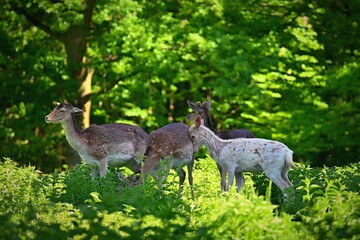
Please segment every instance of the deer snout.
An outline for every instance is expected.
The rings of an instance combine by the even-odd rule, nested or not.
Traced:
[[[49,123],[50,122],[49,117],[49,115],[48,115],[46,116],[45,117],[45,122]]]

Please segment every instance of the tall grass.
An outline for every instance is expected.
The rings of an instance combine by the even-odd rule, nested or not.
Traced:
[[[151,180],[140,186],[120,188],[117,173],[118,169],[111,169],[106,178],[91,180],[91,169],[86,165],[80,165],[63,173],[43,174],[30,167],[17,167],[15,162],[5,158],[0,164],[0,220],[1,224],[0,239],[182,239],[281,239],[285,237],[289,239],[360,239],[360,230],[359,163],[340,168],[331,168],[313,169],[302,164],[297,170],[289,171],[289,177],[294,184],[294,188],[288,190],[288,201],[282,201],[282,193],[261,174],[246,174],[246,184],[238,195],[234,189],[226,193],[220,192],[220,179],[214,161],[208,158],[196,160],[194,176],[195,201],[191,200],[190,187],[185,185],[182,199],[177,198],[178,176],[172,171],[162,189]]]

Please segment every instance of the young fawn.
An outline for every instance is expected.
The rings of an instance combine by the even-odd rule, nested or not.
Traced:
[[[146,143],[148,135],[144,130],[137,126],[125,124],[114,124],[92,125],[85,129],[78,129],[75,118],[75,114],[82,114],[83,112],[80,108],[74,107],[69,103],[59,103],[51,113],[44,118],[47,123],[61,123],[70,146],[76,150],[80,156],[87,164],[92,165],[92,178],[94,179],[97,175],[97,169],[100,168],[100,176],[103,177],[106,175],[108,166],[125,166],[135,172],[140,166],[140,162],[146,150]]]
[[[281,190],[292,186],[292,184],[289,180],[287,174],[290,168],[296,168],[292,158],[293,152],[284,144],[276,141],[257,138],[242,138],[226,140],[221,139],[208,128],[204,126],[204,123],[198,115],[194,125],[190,128],[189,132],[193,142],[199,145],[205,145],[211,156],[222,168],[222,183],[226,183],[226,176],[228,173],[228,183],[221,187],[227,191],[232,185],[235,177],[239,183],[237,186],[237,193],[243,186],[245,180],[241,172],[256,172],[263,171],[267,177],[273,181]]]
[[[212,119],[210,115],[211,106],[211,102],[209,101],[204,101],[203,103],[199,102],[193,102],[189,100],[187,102],[189,106],[193,111],[193,112],[189,114],[186,118],[187,121],[193,124],[199,115],[204,122],[204,125],[212,131],[219,137],[222,139],[226,139],[247,138],[255,138],[254,134],[250,131],[246,129],[224,130],[217,131],[214,129]],[[222,167],[218,164],[216,163],[218,169],[221,177],[221,181],[223,181],[224,180]],[[224,186],[226,186],[225,182],[220,182],[221,190],[225,191]],[[241,182],[236,181],[236,186],[237,184],[238,188],[241,183]]]

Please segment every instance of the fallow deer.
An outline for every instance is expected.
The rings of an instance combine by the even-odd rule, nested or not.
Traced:
[[[193,184],[193,178],[192,174],[194,162],[194,156],[198,149],[198,146],[194,145],[189,135],[189,126],[183,123],[171,123],[160,128],[150,133],[147,144],[147,149],[145,154],[144,165],[141,171],[142,177],[137,179],[133,182],[129,182],[131,186],[141,184],[142,179],[146,179],[149,174],[153,176],[157,181],[161,182],[165,181],[168,174],[171,168],[175,170],[179,176],[180,179],[179,184],[179,197],[181,197],[182,190],[186,174],[182,168],[187,165],[188,175],[188,179],[191,189],[191,193],[192,199],[194,199]],[[124,179],[120,174],[119,177],[122,181]],[[169,160],[169,163],[164,163],[164,161]]]
[[[210,129],[219,137],[223,139],[247,138],[255,138],[254,134],[250,131],[246,129],[226,130],[215,131],[210,113],[211,107],[211,102],[209,101],[204,101],[203,103],[197,102],[195,103],[189,100],[187,102],[189,106],[193,111],[193,112],[186,117],[190,122],[194,122],[198,114],[204,122],[204,125]],[[197,113],[197,115],[195,114],[193,113]]]
[[[45,121],[48,123],[61,123],[67,140],[71,147],[75,149],[86,163],[92,166],[92,178],[94,179],[98,173],[98,167],[100,170],[100,176],[103,177],[106,175],[108,166],[125,166],[134,171],[138,170],[140,167],[140,162],[144,155],[146,148],[146,143],[148,135],[141,127],[127,124],[117,124],[117,123],[98,125],[93,124],[82,130],[78,128],[76,123],[75,114],[82,114],[83,112],[80,108],[74,107],[69,103],[59,103],[50,114],[45,117]]]
[[[225,190],[232,186],[235,175],[239,183],[236,188],[237,192],[243,187],[245,180],[241,172],[256,172],[263,171],[267,177],[273,181],[281,190],[292,186],[292,184],[289,180],[287,175],[290,168],[297,168],[293,162],[293,152],[287,146],[280,142],[271,140],[256,138],[241,138],[225,140],[221,139],[208,128],[204,126],[204,123],[198,115],[194,125],[190,127],[189,132],[193,142],[198,145],[205,145],[212,157],[223,169],[222,182],[226,182],[226,173],[228,173],[228,183],[222,186]]]
[[[195,103],[189,100],[187,102],[189,106],[193,111],[193,112],[189,114],[186,118],[186,121],[192,124],[194,124],[195,120],[199,115],[204,122],[204,125],[211,130],[219,137],[222,139],[226,139],[247,138],[255,138],[254,134],[250,131],[246,129],[226,130],[216,131],[214,128],[211,116],[210,117],[211,103],[210,101],[198,102]],[[218,169],[221,177],[222,182],[220,183],[221,187],[221,190],[225,191],[226,189],[222,188],[226,185],[225,184],[223,176],[223,172],[222,167],[218,164],[216,163]],[[237,186],[241,183],[236,182]]]

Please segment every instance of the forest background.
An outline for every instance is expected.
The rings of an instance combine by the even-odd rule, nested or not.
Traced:
[[[59,125],[47,125],[43,119],[52,109],[56,101],[67,101],[86,110],[83,125],[123,122],[139,125],[148,132],[174,121],[182,121],[189,112],[186,100],[201,101],[212,100],[212,115],[218,129],[248,128],[258,137],[280,140],[295,151],[295,161],[307,162],[314,166],[339,166],[359,161],[360,151],[360,107],[360,48],[360,4],[358,0],[289,1],[177,0],[97,0],[47,0],[5,0],[0,6],[0,146],[1,156],[10,158],[24,165],[30,164],[45,172],[51,172],[71,163],[71,152]]]

